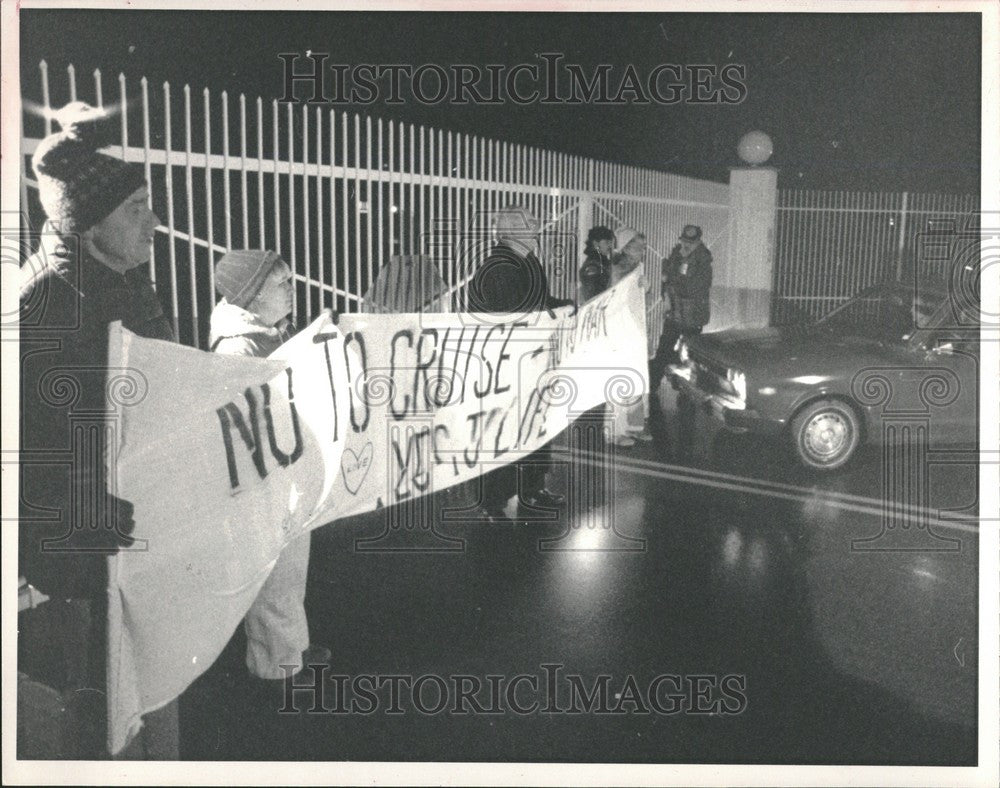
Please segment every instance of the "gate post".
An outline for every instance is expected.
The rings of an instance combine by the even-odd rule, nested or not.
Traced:
[[[902,194],[902,200],[900,212],[900,225],[897,256],[896,277],[897,282],[902,279],[903,267],[903,258],[905,253],[906,241],[907,207],[908,209],[908,192],[904,191]]]
[[[770,322],[770,302],[773,283],[774,243],[776,221],[777,169],[767,167],[731,168],[730,177],[730,251],[725,271],[720,271],[716,280],[722,308],[720,315],[712,317],[713,327],[764,327]]]
[[[593,221],[593,196],[588,192],[580,197],[577,208],[577,226],[578,244],[577,251],[579,256],[578,260],[582,264],[583,256],[583,250],[586,244],[587,236]]]

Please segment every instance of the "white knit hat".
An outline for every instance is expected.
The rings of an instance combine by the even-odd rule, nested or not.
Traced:
[[[616,245],[615,252],[620,252],[633,240],[637,237],[644,235],[631,227],[623,227],[616,231]]]
[[[224,255],[218,262],[215,269],[215,286],[218,293],[226,298],[227,302],[245,309],[260,291],[274,266],[282,258],[276,252],[268,250],[233,250]]]

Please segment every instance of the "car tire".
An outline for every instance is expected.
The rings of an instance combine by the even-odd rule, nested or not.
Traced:
[[[811,403],[803,408],[792,421],[791,434],[795,453],[800,463],[813,470],[828,471],[842,467],[852,458],[860,442],[861,434],[861,424],[856,412],[848,403],[833,399],[825,399]]]

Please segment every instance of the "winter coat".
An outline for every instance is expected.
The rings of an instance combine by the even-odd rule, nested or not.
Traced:
[[[610,286],[611,268],[611,259],[603,255],[594,248],[587,252],[585,260],[579,271],[580,301],[588,301],[604,291]]]
[[[257,315],[242,308],[229,303],[224,299],[215,306],[210,318],[209,350],[225,354],[264,357],[268,356],[290,338],[290,321],[284,320],[276,326],[269,326],[260,321]]]
[[[103,598],[107,587],[106,556],[114,550],[106,543],[115,501],[105,496],[105,431],[116,426],[108,420],[108,399],[114,392],[107,384],[109,323],[120,320],[125,328],[147,338],[175,341],[174,332],[153,289],[146,265],[120,274],[81,251],[76,253],[77,242],[69,237],[64,242],[47,225],[38,252],[21,266],[20,308],[21,410],[21,491],[19,541],[19,572],[45,594],[66,598]]]
[[[694,248],[688,257],[682,257],[680,244],[677,244],[662,264],[665,281],[665,290],[670,300],[671,312],[668,318],[682,328],[701,328],[710,321],[710,291],[712,283],[712,256],[709,250],[701,244]]]
[[[524,254],[510,246],[502,243],[495,246],[477,270],[469,286],[469,310],[475,312],[511,313],[522,314],[555,308],[574,302],[570,300],[553,297],[550,293],[546,273],[535,253]]]

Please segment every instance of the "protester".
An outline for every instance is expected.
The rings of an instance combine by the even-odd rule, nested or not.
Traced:
[[[608,288],[610,282],[612,257],[615,241],[615,235],[607,226],[596,226],[590,229],[584,251],[585,259],[579,273],[580,300],[585,303]]]
[[[215,286],[222,299],[213,310],[210,320],[210,349],[221,353],[265,358],[290,338],[293,288],[291,269],[276,252],[262,250],[231,251],[220,259],[215,270]],[[304,605],[311,539],[309,531],[285,546],[245,618],[247,645],[246,663],[251,674],[263,680],[284,680],[301,671],[305,665],[328,664],[331,657],[330,649],[311,644]]]
[[[626,448],[634,446],[637,440],[648,442],[652,440],[652,436],[646,426],[646,417],[648,413],[648,396],[644,395],[633,404],[626,406],[615,403],[613,409],[615,417],[615,442],[619,447]],[[633,272],[643,264],[647,249],[646,236],[630,227],[624,227],[616,233],[616,248],[612,261],[610,280],[612,286]]]
[[[612,262],[610,274],[610,284],[613,285],[620,281],[642,265],[647,249],[647,240],[645,235],[630,227],[620,228],[616,235],[616,244],[612,258]]]
[[[469,309],[474,312],[504,313],[527,317],[532,313],[551,310],[571,304],[572,300],[555,298],[551,295],[546,274],[537,256],[540,224],[528,209],[518,205],[511,205],[497,212],[495,219],[495,229],[498,241],[478,268],[469,286]],[[545,488],[546,476],[551,465],[550,453],[546,445],[524,460],[499,468],[483,477],[482,517],[491,523],[512,524],[505,511],[509,499],[518,492],[518,477],[524,481],[519,500],[532,507],[550,508],[563,504],[566,498]]]
[[[657,391],[668,364],[678,361],[675,350],[678,341],[681,337],[700,334],[710,319],[710,292],[712,281],[712,254],[702,243],[702,229],[695,225],[686,225],[669,257],[662,261],[662,294],[670,301],[656,353],[650,363],[650,384],[653,395],[654,407],[658,409]]]
[[[21,266],[20,313],[21,387],[21,491],[19,537],[19,570],[29,583],[52,599],[34,613],[52,625],[45,635],[50,655],[62,661],[55,679],[67,700],[77,741],[67,744],[74,758],[107,758],[106,671],[108,556],[132,544],[132,504],[108,493],[104,460],[116,424],[108,418],[108,328],[114,320],[143,337],[174,341],[173,329],[163,312],[146,269],[158,217],[148,206],[149,193],[142,168],[97,151],[111,142],[115,124],[103,111],[75,101],[55,115],[61,130],[43,139],[31,161],[38,180],[39,199],[47,217],[38,251]],[[121,758],[177,759],[178,755],[178,709],[175,702],[145,716],[143,729]],[[45,464],[30,461],[32,456],[48,458]]]
[[[589,230],[584,250],[585,260],[579,271],[579,290],[581,303],[585,303],[606,290],[610,284],[612,256],[615,242],[614,232],[606,226],[598,225]],[[586,423],[604,425],[607,409],[606,403],[603,402],[581,414],[578,428],[585,428]],[[603,451],[603,428],[600,432],[602,444]]]

